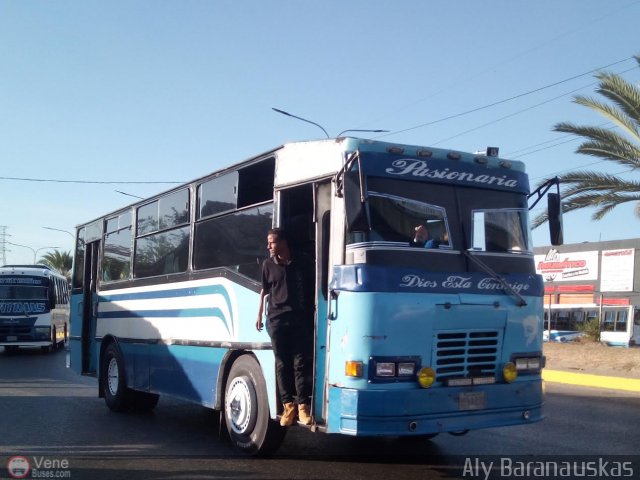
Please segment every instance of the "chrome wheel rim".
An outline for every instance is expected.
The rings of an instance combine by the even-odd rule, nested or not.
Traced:
[[[252,409],[251,392],[250,387],[244,378],[235,378],[230,386],[228,390],[227,397],[225,402],[226,406],[226,414],[231,423],[231,427],[236,434],[246,434],[251,421]]]
[[[115,358],[111,358],[108,365],[107,374],[107,384],[110,395],[115,396],[118,392],[119,376],[118,367],[118,363]]]

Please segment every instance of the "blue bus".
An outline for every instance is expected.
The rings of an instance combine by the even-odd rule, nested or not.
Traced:
[[[233,445],[250,454],[270,454],[279,446],[286,431],[277,422],[280,413],[270,338],[255,328],[267,231],[275,226],[287,229],[290,246],[314,256],[315,312],[312,417],[312,431],[357,436],[397,436],[430,437],[442,432],[459,434],[473,429],[533,423],[543,418],[542,366],[543,282],[535,270],[528,217],[529,183],[522,163],[500,159],[492,148],[485,155],[343,137],[334,139],[287,144],[78,226],[73,271],[71,305],[71,367],[81,374],[98,376],[98,394],[115,411],[153,409],[160,395],[169,395],[221,411]],[[413,240],[418,226],[437,242],[417,245]],[[556,207],[549,215],[552,234],[559,238],[560,225]]]
[[[46,265],[5,265],[0,268],[0,345],[8,352],[15,352],[21,347],[39,347],[45,352],[54,351],[66,343],[69,332],[69,287],[67,279],[62,275]]]

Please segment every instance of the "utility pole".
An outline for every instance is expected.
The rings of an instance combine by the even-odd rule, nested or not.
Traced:
[[[6,231],[8,227],[6,226],[0,226],[0,266],[5,265],[6,265],[6,238],[8,235]]]

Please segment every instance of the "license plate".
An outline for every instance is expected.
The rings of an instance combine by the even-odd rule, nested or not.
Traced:
[[[460,410],[477,410],[486,408],[486,401],[484,392],[461,392],[458,397],[458,404]]]
[[[17,340],[17,336],[7,336],[6,339],[7,342],[16,342]]]

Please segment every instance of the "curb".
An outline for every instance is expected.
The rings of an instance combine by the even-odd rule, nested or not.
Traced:
[[[610,389],[634,392],[640,392],[640,379],[633,379],[598,375],[577,373],[563,371],[542,369],[542,377],[544,381],[552,383],[558,383],[599,388]]]

